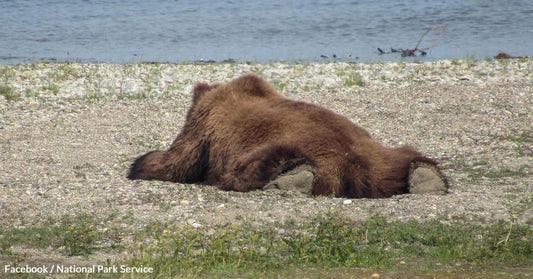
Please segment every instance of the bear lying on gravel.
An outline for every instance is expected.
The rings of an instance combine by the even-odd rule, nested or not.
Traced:
[[[350,198],[382,198],[405,193],[447,193],[448,184],[435,161],[408,147],[389,148],[372,139],[369,133],[346,118],[319,106],[284,98],[264,80],[254,75],[246,75],[225,84],[197,84],[194,89],[194,96],[181,132],[167,151],[152,151],[136,159],[130,168],[128,179],[151,179],[187,183],[204,181],[221,189],[245,192],[258,189],[275,189],[296,190],[317,195],[332,195]]]

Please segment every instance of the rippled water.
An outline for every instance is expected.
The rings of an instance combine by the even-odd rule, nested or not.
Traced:
[[[446,24],[447,28],[438,44],[422,59],[431,60],[447,58],[480,58],[491,57],[502,51],[514,55],[533,55],[533,0],[511,1],[466,0],[436,1],[417,0],[409,1],[342,1],[205,1],[108,1],[0,1],[0,63],[25,63],[45,59],[120,62],[159,61],[179,62],[206,59],[222,60],[230,58],[240,61],[248,60],[263,62],[274,60],[321,60],[321,54],[331,58],[334,53],[341,59],[346,59],[351,55],[354,61],[376,61],[401,59],[399,54],[378,55],[377,48],[414,48],[423,32],[428,28]],[[436,34],[427,34],[420,47],[431,45]]]

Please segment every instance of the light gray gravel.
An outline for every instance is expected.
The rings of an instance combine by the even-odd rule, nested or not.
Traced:
[[[360,64],[333,63],[249,65],[244,64],[190,65],[155,64],[41,64],[14,66],[0,66],[0,86],[12,88],[14,101],[0,97],[0,227],[38,226],[50,218],[87,213],[105,221],[113,214],[118,225],[135,231],[155,221],[167,221],[198,226],[247,222],[261,226],[289,220],[308,220],[322,212],[337,210],[356,220],[363,220],[374,214],[384,215],[390,220],[428,219],[437,218],[443,222],[463,221],[490,224],[501,218],[533,225],[533,60],[529,58],[497,61],[469,61],[457,60],[426,63],[394,63]],[[408,144],[439,160],[451,184],[451,193],[444,196],[406,195],[380,200],[350,200],[327,197],[313,197],[298,193],[271,191],[245,193],[223,192],[206,185],[190,185],[151,181],[130,181],[125,178],[129,164],[138,156],[154,149],[168,147],[180,130],[191,98],[190,91],[196,81],[223,82],[252,71],[268,80],[287,97],[318,104],[346,116],[369,130],[374,137],[388,145]]]

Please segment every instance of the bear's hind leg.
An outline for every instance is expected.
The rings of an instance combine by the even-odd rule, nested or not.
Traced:
[[[374,173],[376,174],[378,188],[382,195],[381,197],[389,197],[393,195],[412,193],[446,193],[448,188],[448,183],[444,176],[441,172],[436,161],[426,157],[412,148],[403,146],[405,147],[387,148],[384,159],[377,161],[377,167]]]

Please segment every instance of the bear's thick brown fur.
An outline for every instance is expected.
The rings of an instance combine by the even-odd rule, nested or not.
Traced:
[[[332,195],[351,198],[380,198],[409,192],[408,177],[413,165],[423,163],[434,167],[436,171],[442,177],[435,161],[408,147],[389,148],[372,139],[369,133],[346,118],[319,106],[285,98],[262,79],[254,75],[245,75],[228,83],[211,85],[203,83],[196,85],[191,106],[181,132],[167,151],[152,151],[136,159],[131,167],[128,179],[152,179],[188,183],[204,181],[223,190],[246,191],[261,189],[272,180],[300,165],[308,165],[312,167],[314,175],[312,190],[313,195]]]

